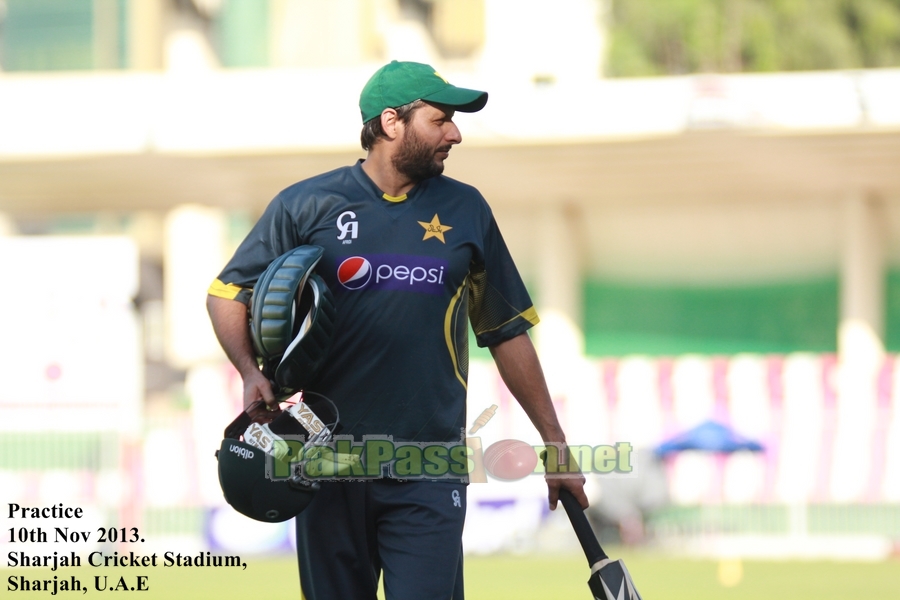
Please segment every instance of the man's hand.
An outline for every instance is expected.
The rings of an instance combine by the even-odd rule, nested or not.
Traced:
[[[241,373],[243,384],[243,404],[245,409],[258,400],[262,400],[270,407],[277,406],[271,385],[268,379],[264,376],[260,370],[249,370],[245,373]]]
[[[568,489],[578,501],[583,510],[589,507],[589,503],[584,491],[585,479],[573,457],[569,456],[568,449],[564,444],[547,445],[547,449],[540,454],[545,467],[545,477],[548,487],[548,496],[550,509],[555,511],[559,497],[560,488]]]
[[[568,489],[578,501],[583,509],[587,509],[589,505],[588,500],[584,491],[585,478],[579,474],[558,474],[545,476],[548,487],[548,495],[550,510],[556,510],[558,501],[560,488]]]

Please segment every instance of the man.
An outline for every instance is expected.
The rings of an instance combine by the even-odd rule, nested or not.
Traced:
[[[453,112],[476,112],[486,105],[487,93],[454,87],[427,65],[394,61],[376,72],[360,93],[365,160],[296,184],[278,194],[209,291],[208,307],[218,339],[243,378],[245,406],[259,399],[274,403],[271,385],[258,369],[248,331],[247,303],[255,281],[272,260],[294,247],[310,243],[324,247],[324,255],[316,270],[334,292],[337,314],[331,352],[309,389],[328,396],[339,406],[344,435],[390,436],[394,443],[459,443],[464,433],[467,362],[467,314],[480,345],[489,347],[504,380],[547,443],[564,444],[565,438],[554,411],[536,353],[526,332],[538,319],[485,199],[473,188],[441,175],[451,148],[462,141]],[[382,570],[387,598],[405,600],[463,598],[461,534],[465,515],[465,485],[458,480],[396,479],[388,477],[365,481],[323,482],[315,500],[297,519],[297,541],[302,591],[306,599],[374,599]],[[582,477],[548,479],[550,506],[555,509],[560,487],[569,488],[586,508]]]

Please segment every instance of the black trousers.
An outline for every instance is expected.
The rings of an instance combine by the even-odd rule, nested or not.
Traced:
[[[376,600],[379,578],[383,572],[386,600],[463,600],[463,559],[461,539],[466,512],[466,485],[457,481],[398,481],[387,478],[368,481],[322,481],[320,490],[309,507],[296,518],[298,559],[302,593],[306,600]]]

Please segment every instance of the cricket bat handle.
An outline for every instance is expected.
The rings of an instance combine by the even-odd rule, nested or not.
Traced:
[[[597,539],[581,506],[572,493],[565,489],[559,489],[559,499],[565,509],[571,523],[588,561],[589,566],[593,567],[598,562],[608,558]]]

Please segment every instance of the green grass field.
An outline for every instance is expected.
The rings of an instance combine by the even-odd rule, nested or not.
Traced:
[[[720,565],[717,561],[680,559],[649,553],[615,554],[624,558],[641,594],[648,600],[777,600],[843,600],[855,598],[894,600],[900,597],[900,559],[871,563],[745,561],[726,570],[733,585],[727,587],[720,583]],[[143,600],[162,599],[221,600],[251,598],[274,600],[299,598],[295,562],[290,558],[249,558],[247,570],[188,568],[110,569],[103,571],[111,585],[122,575],[130,586],[136,575],[148,575],[149,591],[125,596]],[[470,557],[466,560],[467,600],[590,600],[587,583],[588,568],[581,555],[562,556],[516,556]],[[14,594],[8,590],[7,577],[23,575],[28,578],[52,578],[55,573],[42,569],[3,569],[5,598],[52,598],[49,593]],[[59,577],[75,576],[92,587],[85,595],[59,593],[55,598],[105,596],[106,592],[93,591],[93,577],[101,571],[83,568],[57,571]]]

